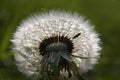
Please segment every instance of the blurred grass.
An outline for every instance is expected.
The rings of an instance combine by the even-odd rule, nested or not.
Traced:
[[[120,45],[120,36],[119,38],[120,32],[120,0],[0,0],[0,80],[28,80],[24,75],[17,70],[15,65],[14,62],[13,55],[10,48],[11,48],[11,46],[10,39],[17,25],[19,25],[20,21],[24,19],[32,14],[36,12],[40,12],[45,11],[52,9],[59,9],[66,10],[74,12],[77,12],[85,16],[86,16],[86,18],[90,20],[92,24],[96,26],[95,29],[99,32],[102,44],[103,50],[102,49],[101,59],[99,60],[99,64],[96,65],[96,68],[94,73],[88,73],[86,79],[89,80],[120,80],[120,75],[119,77],[120,71],[120,51],[119,53]]]

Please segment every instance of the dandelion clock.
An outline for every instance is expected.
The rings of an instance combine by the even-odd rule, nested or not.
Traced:
[[[98,37],[98,34],[93,30],[93,26],[90,25],[88,21],[85,21],[83,17],[79,15],[66,12],[62,11],[48,11],[50,12],[46,12],[39,14],[41,15],[35,15],[25,20],[17,27],[16,31],[13,35],[13,37],[11,40],[13,44],[13,49],[16,62],[19,71],[20,71],[33,80],[84,80],[81,75],[81,73],[86,72],[91,69],[92,69],[94,64],[96,64],[100,54],[99,52],[101,48],[100,47],[99,45],[100,41]]]

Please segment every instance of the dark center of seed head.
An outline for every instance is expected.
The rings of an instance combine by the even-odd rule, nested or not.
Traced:
[[[40,51],[40,55],[45,55],[46,53],[46,51],[59,51],[62,50],[60,51],[67,50],[68,50],[69,53],[72,53],[73,47],[74,49],[72,41],[68,38],[63,36],[51,36],[53,37],[45,38],[40,44],[40,48],[39,46]]]

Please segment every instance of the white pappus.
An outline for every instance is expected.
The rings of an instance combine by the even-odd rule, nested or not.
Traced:
[[[17,27],[16,31],[13,36],[11,40],[13,44],[13,49],[16,62],[19,70],[28,76],[36,76],[40,78],[44,78],[44,77],[47,73],[44,74],[44,67],[52,76],[52,74],[58,77],[54,79],[56,80],[62,76],[66,77],[66,79],[74,77],[73,79],[75,79],[74,75],[75,76],[77,76],[77,74],[72,67],[77,68],[78,72],[85,72],[92,68],[94,64],[96,64],[100,54],[99,52],[101,49],[99,42],[100,44],[100,39],[98,38],[98,34],[94,31],[93,26],[81,16],[77,14],[74,14],[63,11],[51,11],[43,13],[39,15],[35,15],[25,20],[18,26]],[[49,80],[47,79],[41,79],[44,80]],[[54,74],[54,70],[55,72],[57,74]],[[80,78],[76,78],[76,80],[79,79]],[[76,65],[74,66],[71,65]]]

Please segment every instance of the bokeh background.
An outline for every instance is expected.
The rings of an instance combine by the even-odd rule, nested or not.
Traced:
[[[77,12],[82,15],[83,15],[88,19],[90,20],[91,24],[95,25],[95,29],[100,35],[101,40],[102,44],[101,45],[103,48],[101,52],[101,57],[99,61],[99,64],[97,64],[94,70],[87,73],[86,74],[85,78],[87,79],[85,80],[120,80],[120,35],[120,0],[0,0],[0,80],[30,80],[20,72],[18,71],[14,61],[13,54],[11,51],[11,45],[10,38],[11,38],[14,31],[21,21],[31,15],[31,14],[46,11],[53,9],[66,10],[66,11]]]

